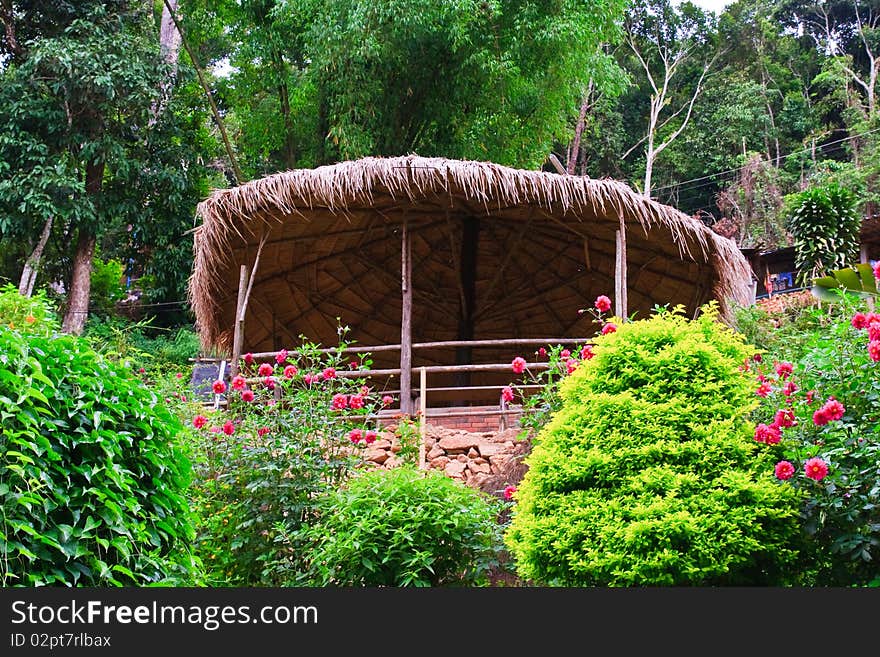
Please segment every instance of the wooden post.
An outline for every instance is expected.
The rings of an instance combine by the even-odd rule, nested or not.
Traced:
[[[411,279],[412,273],[411,250],[411,242],[407,220],[404,216],[402,227],[401,265],[402,312],[401,323],[400,374],[400,399],[401,413],[412,416],[411,372],[412,364],[412,290]]]
[[[506,400],[505,402],[503,390],[500,396],[500,409],[501,413],[499,419],[499,430],[504,432],[507,428],[506,405]]]
[[[426,405],[427,381],[426,383],[427,375],[426,369],[424,366],[420,368],[420,416],[419,420],[420,434],[419,457],[418,469],[426,469],[426,444],[427,422]]]
[[[224,359],[220,364],[218,378],[219,381],[223,381],[225,376],[226,362]],[[215,393],[214,398],[214,410],[218,410],[220,403],[220,395]]]
[[[619,228],[616,232],[616,256],[615,279],[615,313],[621,320],[625,321],[627,314],[627,266],[625,223],[624,217],[621,214]]]
[[[243,307],[244,307],[248,284],[248,269],[246,265],[241,265],[235,318],[233,330],[233,344],[230,367],[230,376],[233,377],[238,374],[240,357],[243,344],[244,318]]]

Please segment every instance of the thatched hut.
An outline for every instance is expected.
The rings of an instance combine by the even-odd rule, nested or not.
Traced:
[[[330,346],[337,344],[338,324],[350,326],[350,337],[365,345],[400,344],[401,388],[409,390],[408,365],[463,363],[475,356],[465,345],[418,351],[413,363],[410,343],[501,339],[589,337],[596,333],[591,315],[579,312],[602,293],[615,300],[617,314],[644,318],[656,304],[683,305],[691,312],[713,297],[728,317],[734,302],[747,303],[751,292],[749,265],[733,242],[712,232],[700,221],[637,194],[621,182],[510,168],[490,163],[409,156],[392,158],[367,158],[314,169],[283,172],[215,193],[199,205],[190,295],[203,345],[228,351],[268,351],[295,346],[302,337]],[[376,367],[398,365],[396,352],[375,352]],[[495,362],[510,362],[510,347],[484,355]],[[247,298],[243,322],[236,323],[237,304]]]

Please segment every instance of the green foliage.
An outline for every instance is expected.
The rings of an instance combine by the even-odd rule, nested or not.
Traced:
[[[200,343],[198,335],[191,327],[180,327],[175,330],[156,328],[149,319],[135,322],[123,317],[92,317],[83,336],[107,358],[136,369],[142,366],[152,374],[183,371],[188,371],[192,365],[189,359],[197,357],[200,353]]]
[[[175,444],[181,425],[158,398],[125,370],[97,355],[84,340],[68,336],[29,336],[0,327],[0,504],[0,579],[4,586],[74,585],[81,586],[184,584],[191,582],[198,564],[187,551],[194,534],[185,493],[189,475],[189,464]]]
[[[30,297],[25,297],[18,292],[18,288],[8,283],[0,288],[0,327],[8,328],[31,334],[49,335],[58,330],[58,323],[54,307],[43,290],[39,290]]]
[[[792,214],[789,221],[789,226],[795,240],[795,263],[803,283],[823,275],[828,271],[845,267],[857,258],[861,218],[855,209],[856,199],[852,192],[834,183],[809,189],[794,197]]]
[[[876,432],[880,418],[880,379],[877,375],[880,343],[880,325],[870,327],[877,316],[853,300],[843,297],[823,311],[822,321],[814,323],[796,349],[785,352],[791,358],[792,374],[773,368],[782,354],[774,352],[774,364],[767,357],[753,366],[754,374],[763,376],[771,388],[753,417],[755,422],[778,427],[782,437],[778,443],[762,445],[774,462],[786,460],[794,466],[794,474],[786,483],[804,494],[805,500],[802,510],[802,528],[812,547],[801,568],[811,573],[811,584],[825,586],[868,585],[877,575],[876,561],[880,552],[880,441]],[[827,476],[816,481],[805,476],[804,466],[807,459],[818,457],[829,467]],[[832,398],[842,405],[840,418],[822,419],[820,409]],[[791,412],[790,421],[780,425],[778,413],[783,408]]]
[[[125,289],[122,282],[124,270],[122,263],[117,260],[111,259],[106,260],[96,257],[92,262],[90,297],[90,310],[104,315],[113,314],[116,303],[125,297]]]
[[[834,303],[841,301],[841,293],[847,296],[866,299],[877,297],[878,293],[875,276],[871,266],[864,263],[859,263],[848,267],[832,271],[828,275],[813,279],[812,294],[822,301]]]
[[[505,537],[520,576],[537,584],[572,586],[719,585],[779,584],[795,579],[798,493],[777,484],[766,471],[770,461],[755,448],[747,415],[756,402],[749,380],[737,368],[751,351],[738,335],[718,321],[716,307],[711,304],[697,320],[688,321],[679,309],[659,309],[652,318],[623,324],[615,332],[596,338],[595,357],[582,363],[561,385],[562,407],[534,439],[532,452],[526,459],[529,468],[518,488],[512,520]]]
[[[388,470],[380,469],[355,476],[344,486],[325,495],[318,504],[319,518],[305,533],[308,538],[310,568],[305,581],[310,586],[459,586],[484,584],[488,569],[496,563],[500,540],[496,519],[500,504],[489,496],[437,471],[420,471],[411,466],[401,466]]]

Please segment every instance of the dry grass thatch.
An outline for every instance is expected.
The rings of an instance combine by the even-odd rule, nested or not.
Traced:
[[[621,215],[627,225],[629,311],[646,315],[655,304],[682,304],[692,310],[713,297],[719,301],[723,315],[729,318],[733,303],[748,303],[751,286],[750,267],[733,242],[716,234],[699,221],[667,206],[645,199],[621,182],[514,169],[490,163],[409,156],[390,158],[367,158],[314,169],[288,171],[214,193],[199,205],[190,298],[205,347],[230,348],[240,264],[252,266],[263,241],[245,327],[245,349],[255,350],[285,348],[302,335],[317,342],[334,344],[336,317],[352,327],[352,336],[363,344],[399,342],[400,294],[400,225],[406,220],[413,237],[414,341],[456,339],[465,295],[460,275],[464,223],[479,221],[477,260],[474,330],[475,338],[593,335],[588,316],[577,314],[599,294],[614,295],[614,237]]]

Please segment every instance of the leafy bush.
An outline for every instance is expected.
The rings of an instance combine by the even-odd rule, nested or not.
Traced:
[[[381,403],[357,379],[341,376],[336,372],[350,366],[343,358],[344,341],[336,349],[323,353],[316,344],[304,343],[294,352],[280,354],[274,361],[259,363],[246,356],[239,378],[217,383],[229,406],[216,411],[192,410],[192,439],[199,482],[193,492],[200,521],[196,545],[213,585],[252,586],[278,585],[302,569],[307,553],[294,539],[288,546],[275,541],[280,536],[295,536],[297,531],[315,520],[317,498],[345,482],[352,470],[363,461],[359,452],[379,437],[365,417]],[[371,361],[363,356],[358,366],[368,369]]]
[[[0,288],[0,326],[31,334],[49,335],[59,328],[55,311],[45,292],[40,290],[30,297],[26,297],[20,294],[14,285],[8,283]]]
[[[122,283],[124,272],[124,267],[122,263],[115,259],[104,260],[97,256],[93,258],[90,280],[90,302],[92,311],[102,315],[113,314],[117,303],[125,297],[125,288]]]
[[[717,307],[711,303],[697,320],[688,321],[679,310],[658,309],[653,318],[622,324],[617,331],[596,338],[595,357],[585,361],[560,385],[562,407],[536,436],[527,463],[529,467],[514,496],[516,505],[505,537],[521,577],[544,585],[582,586],[779,584],[795,577],[790,567],[796,562],[798,493],[772,478],[772,460],[753,442],[748,414],[757,403],[749,378],[737,369],[751,351],[737,334],[717,320]]]
[[[190,466],[174,443],[181,425],[154,395],[124,369],[101,358],[81,339],[70,336],[28,336],[0,327],[0,504],[0,572],[4,586],[70,585],[93,586],[186,582],[194,572],[195,563],[188,555],[188,545],[193,533],[185,495]]]
[[[437,471],[421,471],[407,465],[387,470],[379,469],[355,476],[343,487],[324,496],[318,505],[319,519],[303,533],[308,539],[311,566],[305,583],[320,586],[453,586],[485,583],[486,574],[495,561],[500,539],[496,517],[500,507],[492,498]]]
[[[778,467],[770,466],[779,478],[805,495],[801,523],[813,549],[809,570],[816,585],[849,585],[880,584],[876,563],[880,550],[880,441],[876,432],[880,417],[880,316],[841,297],[841,303],[822,310],[823,321],[804,334],[798,349],[784,350],[792,359],[763,357],[746,365],[757,378],[754,385],[763,399],[761,408],[753,415],[757,424],[755,436]]]

